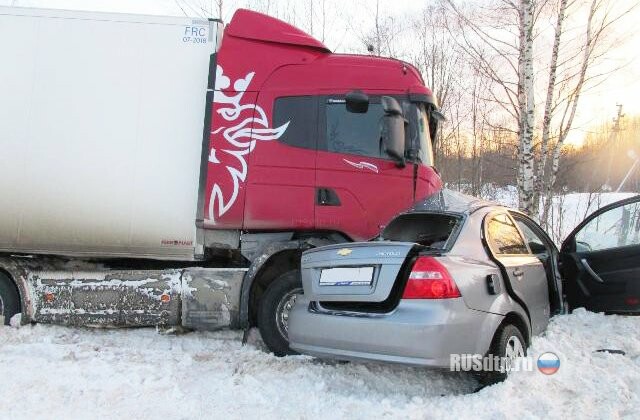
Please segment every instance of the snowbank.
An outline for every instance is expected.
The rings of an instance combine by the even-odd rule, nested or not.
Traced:
[[[530,418],[579,416],[589,418],[634,417],[640,406],[640,318],[601,315],[579,310],[575,314],[555,317],[545,335],[535,338],[531,350],[534,356],[551,350],[561,357],[560,371],[551,377],[537,372],[516,372],[505,382],[473,393],[477,385],[467,374],[375,364],[331,364],[300,356],[279,359],[265,353],[254,345],[241,346],[239,332],[193,333],[179,336],[159,334],[149,329],[127,330],[90,330],[38,325],[19,328],[0,328],[0,370],[3,380],[0,395],[0,417],[13,419],[28,418],[239,418],[253,417],[270,418],[376,418],[384,416],[395,418],[455,417],[460,418]],[[593,352],[603,348],[622,349],[626,355]]]

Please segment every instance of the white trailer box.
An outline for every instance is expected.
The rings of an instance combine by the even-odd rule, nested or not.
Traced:
[[[210,61],[220,42],[221,24],[215,21],[187,18],[0,7],[0,251],[55,254],[60,255],[141,257],[191,260],[202,250],[196,239],[196,219],[201,167],[203,134]]]

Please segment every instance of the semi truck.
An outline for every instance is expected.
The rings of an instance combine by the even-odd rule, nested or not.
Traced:
[[[209,330],[258,326],[265,344],[277,355],[288,354],[287,317],[300,289],[300,255],[304,250],[321,245],[371,239],[396,214],[441,188],[441,181],[433,163],[433,145],[440,115],[433,95],[414,66],[396,59],[332,53],[322,42],[283,21],[248,10],[237,10],[228,26],[215,19],[137,15],[9,7],[0,7],[0,302],[1,321],[105,327],[149,326]]]

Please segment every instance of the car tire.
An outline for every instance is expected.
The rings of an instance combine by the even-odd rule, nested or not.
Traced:
[[[298,354],[289,348],[288,333],[288,318],[289,312],[295,303],[295,299],[296,295],[302,293],[302,287],[299,270],[291,270],[279,276],[268,286],[261,299],[258,311],[258,325],[262,339],[270,351],[275,355],[279,357],[289,355]]]
[[[21,311],[20,304],[20,299],[14,283],[4,274],[0,273],[0,315],[4,316],[4,325],[10,325],[10,319]]]
[[[509,358],[513,360],[517,357],[522,357],[526,356],[526,342],[522,333],[519,328],[512,324],[504,324],[496,331],[489,351],[486,357],[499,357],[501,361],[504,358]],[[502,372],[497,369],[489,371],[480,371],[478,378],[482,385],[489,385],[504,381],[508,375],[508,371]]]

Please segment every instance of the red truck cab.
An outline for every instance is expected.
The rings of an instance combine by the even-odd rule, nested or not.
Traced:
[[[441,181],[433,166],[432,140],[437,126],[436,109],[432,94],[415,68],[399,60],[368,56],[334,54],[324,44],[289,24],[252,11],[239,10],[225,30],[215,62],[215,91],[211,113],[207,178],[205,187],[203,224],[205,229],[240,229],[244,231],[323,231],[340,233],[347,240],[366,240],[372,238],[390,218],[441,187]],[[390,98],[401,107],[399,130],[389,130],[388,121],[393,113],[384,109]],[[388,140],[399,144],[404,150],[394,157],[387,146]],[[364,107],[353,112],[358,103]],[[348,103],[356,97],[356,106]],[[404,137],[389,140],[393,135]]]

